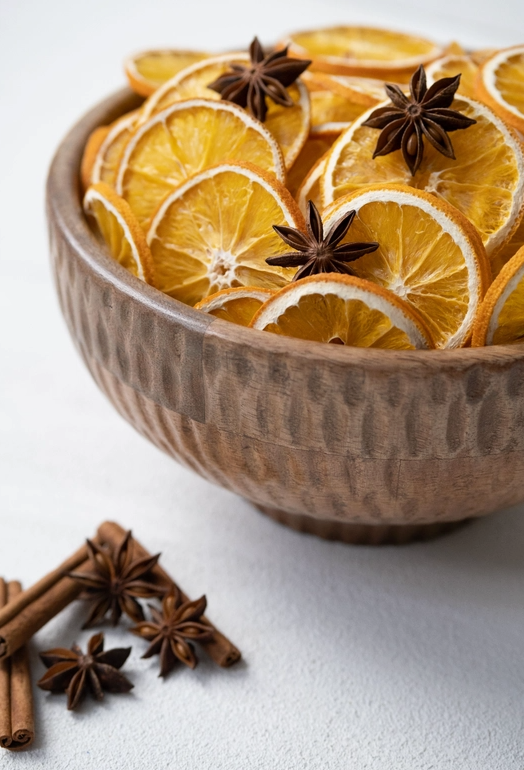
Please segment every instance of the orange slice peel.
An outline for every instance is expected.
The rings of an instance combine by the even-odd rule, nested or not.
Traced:
[[[433,344],[430,333],[421,317],[405,302],[390,292],[375,284],[352,276],[333,274],[319,274],[302,279],[287,286],[274,294],[259,310],[249,325],[253,328],[282,335],[314,341],[353,346],[398,349],[431,348]]]
[[[90,186],[85,194],[83,203],[86,214],[94,218],[112,257],[135,276],[150,284],[154,284],[154,268],[150,250],[143,231],[127,203],[115,193],[114,189],[105,183],[100,183]]]

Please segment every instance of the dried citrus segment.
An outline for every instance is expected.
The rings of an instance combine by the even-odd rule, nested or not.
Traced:
[[[310,92],[328,90],[339,95],[354,104],[360,104],[363,108],[368,108],[384,100],[385,93],[383,80],[353,76],[336,75],[320,72],[311,72],[307,71],[301,76]]]
[[[485,48],[483,49],[477,49],[469,52],[469,54],[474,63],[478,66],[482,65],[485,61],[493,56],[498,50],[494,48]]]
[[[313,136],[331,135],[335,137],[343,131],[358,117],[367,109],[360,104],[355,104],[338,94],[328,90],[315,91],[310,94],[311,108],[311,132]]]
[[[249,287],[240,287],[238,288],[224,289],[208,297],[195,305],[195,309],[197,309],[224,320],[244,326],[248,326],[255,314],[264,303],[275,293],[268,289]]]
[[[295,104],[291,107],[284,107],[268,100],[268,112],[264,125],[273,135],[281,148],[284,157],[286,168],[290,168],[298,156],[309,134],[311,122],[311,109],[309,92],[300,78],[286,89]]]
[[[489,289],[480,308],[474,330],[472,342],[473,346],[504,344],[524,342],[524,246],[517,252],[503,268]]]
[[[321,180],[327,160],[327,154],[320,158],[310,171],[297,192],[295,196],[302,214],[305,216],[307,211],[307,203],[311,199],[319,211],[322,211]]]
[[[249,325],[253,328],[285,336],[315,341],[353,346],[393,349],[433,348],[431,336],[423,321],[409,305],[390,292],[370,282],[350,276],[334,274],[321,274],[308,277],[288,285],[276,293],[262,306]]]
[[[236,52],[211,57],[204,61],[194,63],[177,73],[174,77],[167,81],[148,98],[142,107],[142,120],[147,120],[154,114],[177,102],[197,98],[220,100],[220,95],[207,86],[230,69],[232,64],[249,65],[251,60],[249,54],[244,52]]]
[[[179,50],[152,50],[140,52],[127,58],[124,63],[124,69],[130,85],[133,90],[140,95],[147,97],[181,70],[208,57],[210,55],[202,52]]]
[[[412,74],[419,64],[425,64],[442,55],[442,49],[432,42],[416,36],[389,30],[365,27],[342,26],[295,33],[290,36],[290,53],[301,58],[309,58],[313,60],[312,68],[327,72],[390,79],[401,74]]]
[[[506,122],[521,132],[524,132],[524,44],[497,52],[482,65],[477,83],[479,97],[484,101]]]
[[[96,157],[98,152],[109,131],[109,126],[100,126],[91,133],[87,141],[82,158],[80,173],[82,184],[84,191],[91,183],[92,172]]]
[[[444,52],[446,56],[466,56],[467,52],[459,42],[455,41],[451,41],[445,48]]]
[[[127,203],[115,193],[114,189],[103,182],[89,187],[84,198],[84,209],[87,214],[95,218],[100,232],[113,258],[137,277],[149,283],[153,284],[154,270],[151,255],[144,233]]]
[[[493,255],[508,241],[524,213],[524,155],[520,144],[509,128],[486,106],[462,96],[455,98],[452,107],[478,122],[466,130],[456,131],[450,135],[457,160],[445,157],[426,142],[422,164],[413,177],[399,152],[372,159],[379,132],[361,124],[371,115],[372,109],[356,120],[350,128],[340,136],[331,149],[322,180],[323,198],[325,205],[342,196],[374,183],[398,183],[430,192],[454,205],[470,220],[480,233],[488,254]]]
[[[318,137],[310,135],[299,155],[289,172],[287,178],[286,187],[295,198],[298,190],[317,161],[327,153],[331,146],[334,140],[328,138]]]
[[[137,122],[138,112],[136,110],[123,116],[110,125],[107,133],[97,152],[92,168],[90,178],[90,183],[95,184],[99,182],[104,182],[114,187],[116,179],[119,163],[123,153],[124,148],[133,132]]]
[[[339,85],[342,89],[350,91],[355,102],[360,100],[363,105],[368,106],[372,106],[381,102],[384,98],[385,91],[384,88],[384,81],[381,79],[368,78],[353,76],[331,76],[334,83]]]
[[[379,99],[375,99],[370,96],[346,85],[342,81],[350,79],[335,76],[324,73],[310,73],[306,71],[302,76],[310,94],[311,110],[311,126],[310,135],[332,141],[358,117],[371,106],[384,98],[383,83]],[[358,77],[352,80],[359,81]]]
[[[504,265],[516,254],[518,250],[524,246],[524,219],[522,219],[517,229],[514,233],[510,241],[505,244],[502,249],[497,252],[491,263],[493,277],[497,276]]]
[[[290,193],[271,175],[249,164],[223,164],[196,175],[180,186],[164,200],[153,218],[147,237],[154,261],[157,287],[190,306],[221,289],[245,286],[274,289],[284,285],[292,279],[294,272],[292,268],[271,267],[265,263],[266,257],[284,253],[288,248],[271,227],[275,224],[305,229],[304,220]]]
[[[478,72],[478,67],[468,55],[448,55],[431,63],[426,70],[428,87],[439,79],[446,77],[453,77],[460,74],[461,78],[458,93],[471,98],[476,98],[476,90],[475,83]]]
[[[323,213],[325,230],[346,213],[353,210],[357,212],[351,227],[349,240],[359,242],[379,242],[379,249],[350,264],[358,276],[376,283],[398,295],[418,311],[429,328],[438,348],[451,348],[463,346],[469,339],[476,313],[490,280],[488,260],[478,234],[465,217],[453,207],[429,194],[398,185],[377,185],[338,200]]]
[[[138,128],[127,144],[120,166],[117,182],[117,190],[128,202],[142,225],[147,224],[163,198],[193,174],[225,161],[248,161],[274,174],[282,181],[286,176],[281,152],[275,139],[260,122],[249,116],[247,112],[232,103],[195,99],[174,104],[156,115]]]
[[[220,94],[208,88],[210,84],[230,69],[232,64],[250,65],[251,61],[248,53],[234,53],[213,57],[187,68],[179,73],[151,96],[143,106],[143,119],[147,119],[160,110],[176,102],[189,99],[202,98],[220,101]],[[308,91],[300,79],[287,89],[294,103],[294,107],[283,107],[268,99],[268,113],[263,126],[272,133],[281,148],[287,169],[293,164],[308,136],[310,124],[310,108]]]

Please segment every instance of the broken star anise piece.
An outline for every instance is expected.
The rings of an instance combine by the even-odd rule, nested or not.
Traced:
[[[307,234],[291,227],[274,225],[273,228],[282,239],[296,251],[265,259],[268,264],[284,267],[298,267],[302,265],[293,278],[293,282],[312,274],[336,272],[354,275],[347,263],[353,261],[366,254],[375,251],[379,246],[378,242],[358,243],[346,243],[339,245],[349,229],[354,218],[356,211],[350,211],[334,223],[324,238],[322,219],[314,203],[309,199],[306,223]]]
[[[89,628],[99,624],[109,612],[112,625],[118,624],[123,612],[135,622],[144,620],[144,612],[136,598],[150,598],[164,595],[166,589],[153,582],[149,574],[158,561],[160,554],[135,560],[132,556],[132,538],[129,530],[119,546],[113,549],[102,547],[87,539],[87,548],[93,571],[85,573],[71,572],[67,575],[84,586],[82,597],[92,602],[92,607],[83,628]]]
[[[162,604],[162,613],[149,604],[152,620],[140,623],[130,631],[152,643],[142,657],[147,658],[160,654],[160,672],[159,676],[164,677],[172,670],[177,660],[194,669],[198,661],[191,642],[201,642],[211,639],[213,635],[213,628],[200,620],[206,608],[206,599],[204,595],[199,600],[182,602],[179,592],[174,585],[169,593],[164,597]]]
[[[382,130],[372,157],[383,156],[400,149],[404,159],[412,175],[416,173],[423,159],[425,137],[433,147],[445,156],[455,160],[453,147],[447,133],[472,126],[476,121],[465,116],[458,111],[449,109],[451,105],[460,82],[460,75],[440,79],[427,89],[425,69],[421,64],[412,77],[410,83],[410,96],[405,95],[400,87],[394,84],[386,84],[385,88],[391,103],[375,110],[361,125]]]
[[[89,690],[97,700],[103,700],[104,691],[115,693],[128,693],[134,686],[119,670],[128,658],[132,648],[118,648],[104,652],[104,634],[95,634],[89,641],[86,655],[76,643],[71,649],[63,648],[55,648],[39,654],[49,671],[36,683],[41,689],[53,692],[64,692],[68,695],[67,709],[73,710]]]
[[[288,47],[266,55],[257,37],[255,37],[250,46],[251,68],[237,63],[231,63],[231,69],[207,86],[220,94],[221,98],[235,103],[242,107],[248,107],[253,116],[262,122],[266,120],[267,108],[266,96],[276,103],[286,107],[291,107],[294,103],[286,89],[300,76],[312,62],[308,60],[301,60],[287,56]]]

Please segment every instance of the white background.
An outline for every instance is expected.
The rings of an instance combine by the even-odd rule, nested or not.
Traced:
[[[507,45],[524,40],[524,12],[521,0],[442,0],[434,3],[339,0],[212,0],[150,0],[146,3],[102,0],[0,0],[0,523],[0,574],[32,583],[77,548],[102,520],[112,518],[132,529],[150,550],[163,550],[165,566],[194,598],[206,591],[213,620],[243,649],[244,663],[225,671],[204,660],[195,672],[178,669],[165,681],[156,678],[157,661],[140,661],[143,643],[120,630],[107,632],[109,645],[134,646],[125,670],[136,685],[130,696],[108,696],[101,707],[89,701],[75,714],[65,711],[65,697],[36,693],[37,741],[25,755],[0,755],[0,767],[63,770],[163,769],[286,770],[521,770],[524,766],[524,507],[491,516],[439,541],[399,548],[350,547],[295,534],[264,518],[245,502],[182,469],[131,430],[97,390],[72,347],[59,312],[50,279],[43,208],[45,174],[54,149],[71,124],[96,101],[123,84],[122,59],[130,51],[159,46],[226,49],[245,47],[256,32],[265,43],[294,28],[361,21],[420,31],[442,41],[457,39],[469,46]],[[35,651],[77,640],[85,644],[89,633],[79,631],[83,607],[75,604],[42,631],[33,642],[35,677],[44,673]]]

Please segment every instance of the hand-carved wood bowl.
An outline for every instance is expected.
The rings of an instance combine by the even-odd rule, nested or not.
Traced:
[[[324,537],[359,543],[401,542],[433,536],[469,519],[524,500],[524,345],[450,351],[386,351],[340,347],[295,340],[239,327],[191,309],[139,281],[107,256],[93,236],[82,213],[79,186],[79,164],[87,136],[97,125],[105,124],[136,105],[136,98],[127,89],[107,99],[83,118],[62,143],[53,162],[48,179],[48,214],[53,268],[61,307],[72,337],[94,379],[122,415],[157,446],[204,477],[243,496],[268,515],[289,526]]]

